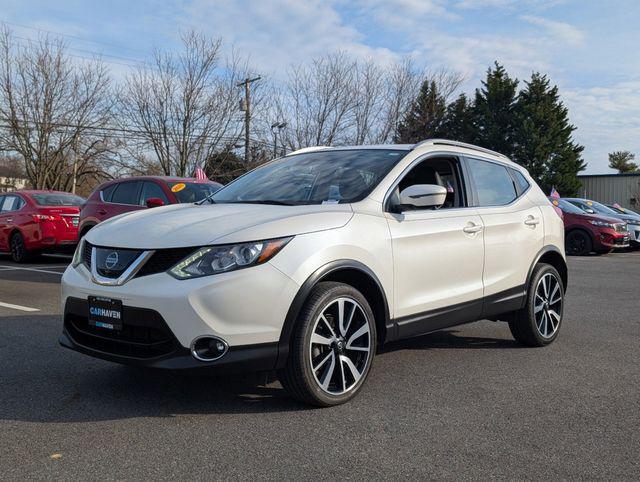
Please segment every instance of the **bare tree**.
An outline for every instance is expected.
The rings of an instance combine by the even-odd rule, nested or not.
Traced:
[[[354,62],[342,53],[325,56],[314,60],[308,65],[300,65],[291,69],[283,90],[279,94],[276,107],[277,117],[286,118],[289,126],[283,135],[283,140],[289,149],[295,149],[312,145],[330,145],[342,142],[351,124],[351,114],[356,101],[353,94]]]
[[[118,95],[121,128],[136,131],[129,139],[136,149],[150,149],[155,155],[164,173],[183,176],[191,174],[196,165],[203,164],[218,151],[225,150],[237,142],[241,133],[238,111],[241,92],[235,84],[246,75],[247,66],[234,53],[221,66],[221,41],[209,39],[197,33],[190,32],[182,35],[183,49],[179,54],[156,51],[152,66],[140,66],[128,79]]]
[[[108,125],[111,112],[108,93],[109,89],[109,77],[103,64],[98,60],[73,64],[66,54],[64,42],[58,38],[42,37],[37,40],[19,44],[6,27],[0,33],[0,143],[6,151],[18,154],[24,164],[25,174],[34,188],[70,190],[78,180],[95,175],[102,169],[101,163],[110,155],[112,142],[103,129]]]

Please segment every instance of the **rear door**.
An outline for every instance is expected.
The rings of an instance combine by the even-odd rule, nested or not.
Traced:
[[[484,294],[484,317],[519,308],[524,292],[526,279],[535,255],[543,248],[544,236],[543,216],[540,209],[526,197],[527,186],[520,186],[509,167],[501,163],[485,159],[467,158],[466,161],[473,181],[475,204],[484,226],[484,270],[483,274]]]
[[[0,245],[4,251],[9,251],[9,237],[11,232],[15,225],[15,210],[22,205],[21,199],[15,195],[7,195],[0,197]]]
[[[145,206],[140,206],[140,193],[142,182],[138,181],[124,181],[117,184],[114,189],[110,194],[109,201],[105,202],[103,210],[98,211],[98,215],[102,221],[124,213],[145,208]]]

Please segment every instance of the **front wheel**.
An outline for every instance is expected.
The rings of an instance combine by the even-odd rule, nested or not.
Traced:
[[[370,370],[376,347],[377,337],[374,315],[365,297],[356,289],[346,284],[333,282],[322,282],[315,287],[306,302],[301,312],[293,335],[290,352],[285,368],[279,372],[279,378],[285,388],[298,400],[317,406],[331,406],[344,403],[354,397],[361,388]]]
[[[588,233],[577,229],[570,232],[566,235],[565,244],[566,251],[568,255],[584,256],[589,255],[593,248],[593,243]]]
[[[509,328],[515,340],[524,345],[537,347],[547,345],[553,342],[558,335],[562,321],[564,304],[564,287],[559,273],[553,266],[542,263],[535,267],[528,290],[526,306],[521,310],[513,314],[512,318],[509,322]]]

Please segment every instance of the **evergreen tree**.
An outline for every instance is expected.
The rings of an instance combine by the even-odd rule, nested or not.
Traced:
[[[621,174],[627,173],[634,172],[638,171],[638,165],[633,162],[635,158],[635,154],[628,151],[616,151],[608,154],[609,161],[609,167],[617,170]]]
[[[518,80],[510,78],[503,66],[495,62],[494,68],[488,68],[486,80],[482,82],[482,89],[476,89],[474,108],[474,121],[476,129],[475,143],[483,147],[494,150],[508,156],[512,156],[513,146],[513,139],[515,127],[515,105]]]
[[[447,108],[442,130],[442,137],[452,140],[471,143],[475,142],[477,135],[473,117],[473,105],[463,92],[456,100],[449,104]]]
[[[529,82],[525,82],[525,88],[519,93],[514,115],[515,127],[512,159],[527,168],[546,193],[554,186],[564,196],[576,195],[581,186],[576,175],[586,167],[580,155],[584,148],[573,141],[572,134],[576,128],[569,123],[568,111],[559,98],[557,86],[551,87],[548,77],[535,72]]]
[[[419,94],[397,128],[394,141],[398,143],[414,143],[429,138],[434,138],[441,137],[443,132],[443,124],[447,108],[446,104],[446,100],[439,90],[435,81],[427,80],[422,85]]]

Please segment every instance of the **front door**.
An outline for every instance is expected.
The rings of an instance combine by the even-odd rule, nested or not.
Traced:
[[[394,317],[398,324],[398,337],[412,336],[475,319],[481,315],[483,290],[482,280],[484,251],[482,220],[474,208],[468,207],[459,162],[455,157],[447,158],[428,158],[413,168],[399,184],[398,191],[412,184],[439,184],[447,188],[449,193],[445,205],[438,209],[404,210],[400,213],[386,213],[392,241],[394,266]]]

